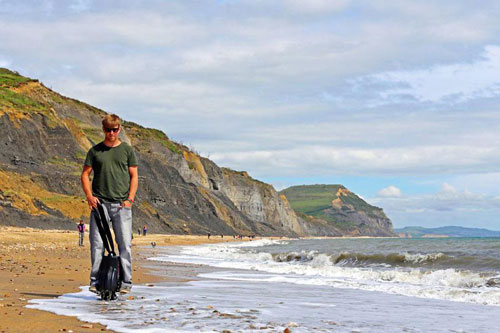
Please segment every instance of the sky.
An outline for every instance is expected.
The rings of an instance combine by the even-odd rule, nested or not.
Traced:
[[[0,65],[37,79],[54,90],[119,115],[124,119],[162,130],[172,139],[188,146],[222,166],[248,171],[252,177],[272,184],[278,190],[301,184],[342,184],[372,204],[382,207],[396,227],[418,225],[428,227],[455,225],[500,230],[500,2],[449,0],[427,1],[272,0],[178,1],[90,1],[14,1],[0,0]]]

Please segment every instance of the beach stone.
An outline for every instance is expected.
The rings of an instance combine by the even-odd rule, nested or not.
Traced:
[[[219,316],[223,318],[238,319],[242,317],[237,315],[226,313],[220,313]]]
[[[126,299],[130,300],[134,300],[134,296],[130,296]]]
[[[291,333],[291,330],[289,328],[285,328],[283,332],[284,333]]]
[[[85,324],[81,325],[82,328],[86,328],[90,329],[94,327],[93,326],[92,324]]]
[[[294,322],[290,322],[286,325],[289,327],[298,327],[299,325],[298,323]]]

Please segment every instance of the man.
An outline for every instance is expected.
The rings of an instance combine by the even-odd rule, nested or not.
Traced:
[[[130,145],[120,141],[118,137],[121,129],[120,119],[117,115],[109,114],[104,117],[102,123],[105,140],[91,148],[87,154],[81,177],[82,186],[91,209],[96,209],[98,203],[101,203],[105,211],[111,220],[123,270],[121,293],[129,293],[132,286],[131,247],[132,215],[132,207],[138,186],[138,174],[136,157]],[[98,273],[104,250],[103,243],[94,218],[94,214],[90,213],[90,236],[92,268],[90,278],[90,291],[97,293]],[[94,171],[94,176],[91,187],[89,178],[92,171]]]
[[[80,220],[80,223],[78,224],[79,240],[79,246],[84,246],[84,242],[85,224],[84,225],[83,220]]]

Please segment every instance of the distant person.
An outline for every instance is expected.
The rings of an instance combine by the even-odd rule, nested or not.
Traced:
[[[121,129],[121,122],[119,116],[112,114],[107,114],[102,121],[102,127],[105,137],[103,141],[94,146],[88,151],[81,176],[81,183],[91,210],[97,209],[97,205],[101,203],[105,212],[110,218],[118,247],[122,270],[121,282],[121,293],[129,293],[132,286],[132,258],[131,254],[132,214],[132,207],[138,186],[138,172],[136,156],[131,146],[119,140],[118,136]],[[91,257],[92,267],[90,277],[90,291],[96,293],[98,289],[98,274],[104,251],[103,243],[96,224],[94,213],[90,214],[90,231]],[[93,170],[94,176],[91,185],[89,177]]]
[[[209,231],[207,235],[208,239],[210,239],[211,235],[211,234]]]
[[[147,232],[147,225],[144,225],[143,230],[143,236],[146,236]]]
[[[84,225],[83,220],[80,220],[80,221],[77,228],[78,228],[79,236],[79,246],[84,246],[84,242],[85,224]]]
[[[139,227],[137,230],[139,237],[141,234],[141,230]]]

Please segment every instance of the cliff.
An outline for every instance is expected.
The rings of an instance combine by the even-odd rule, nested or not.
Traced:
[[[49,89],[39,82],[6,69],[0,69],[0,198],[0,224],[44,228],[75,229],[74,223],[81,218],[87,220],[89,211],[81,189],[79,178],[86,153],[91,146],[103,140],[101,121],[104,111],[74,99],[65,97]],[[134,231],[146,223],[150,231],[161,233],[227,234],[296,236],[311,235],[340,235],[343,231],[335,228],[323,220],[297,215],[284,195],[278,194],[272,186],[251,178],[247,173],[221,168],[211,161],[198,155],[186,147],[171,140],[161,131],[144,127],[124,120],[119,139],[132,145],[139,161],[139,187],[134,208]]]
[[[368,203],[342,185],[303,185],[301,186],[294,186],[281,191],[288,199],[292,207],[298,215],[311,221],[316,221],[317,226],[322,220],[323,234],[329,230],[333,233],[356,236],[395,236],[393,229],[392,223],[389,218],[385,215],[382,209],[368,204]]]
[[[80,187],[79,178],[86,152],[91,146],[103,140],[101,121],[104,111],[73,99],[62,96],[49,89],[39,82],[5,69],[0,69],[0,147],[0,224],[45,228],[64,228],[73,229],[75,221],[81,218],[87,219],[89,212]],[[162,132],[125,121],[120,139],[134,146],[140,165],[140,185],[134,210],[134,230],[146,223],[152,232],[193,233],[254,234],[295,236],[299,230],[293,223],[296,219],[294,211],[286,207],[272,186],[254,180],[240,173],[220,168],[211,161],[196,154],[184,146],[172,141]]]

